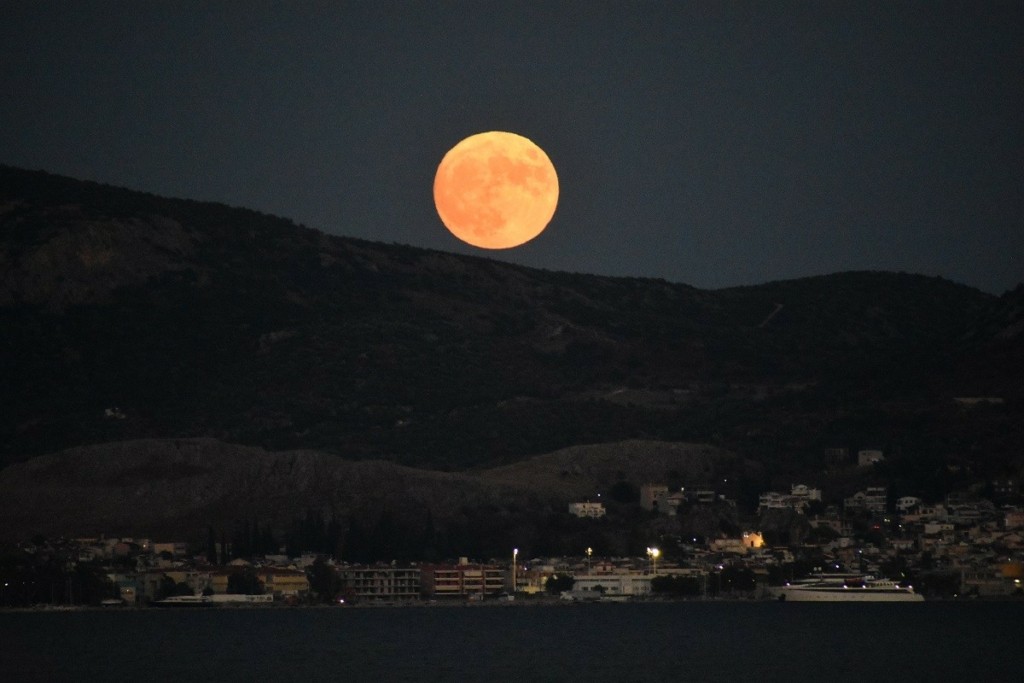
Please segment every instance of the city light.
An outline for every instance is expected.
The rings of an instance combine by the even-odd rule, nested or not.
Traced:
[[[660,550],[656,547],[647,547],[647,553],[652,563],[652,574],[656,574],[657,568],[657,560],[660,554]]]

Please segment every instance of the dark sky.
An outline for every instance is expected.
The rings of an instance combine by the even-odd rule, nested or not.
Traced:
[[[1024,2],[1006,2],[784,2],[447,2],[54,2],[5,0],[0,6],[0,162],[181,197],[213,200],[281,215],[331,233],[487,256],[544,268],[601,274],[651,276],[711,288],[849,270],[899,270],[942,276],[998,294],[1024,280]],[[465,136],[494,128],[524,134],[545,149],[559,172],[562,200],[548,230],[523,248],[482,252],[457,242],[442,226],[432,206],[432,180],[443,153]]]

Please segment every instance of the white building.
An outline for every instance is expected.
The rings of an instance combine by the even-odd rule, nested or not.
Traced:
[[[574,576],[573,593],[584,591],[603,591],[605,596],[628,596],[633,597],[651,594],[651,583],[652,575],[635,571],[623,572],[578,575]]]
[[[848,510],[861,509],[865,510],[874,514],[883,514],[886,509],[886,503],[887,493],[885,487],[869,487],[864,491],[856,492],[853,496],[844,499],[844,508]]]
[[[791,495],[808,501],[822,501],[822,493],[820,489],[808,487],[806,484],[795,484],[791,486]]]
[[[785,509],[791,507],[790,501],[791,497],[775,491],[771,491],[760,494],[759,499],[759,512],[768,509]]]
[[[658,484],[643,484],[640,490],[640,503],[641,507],[647,510],[655,510],[664,513],[668,506],[667,499],[669,494],[667,486]]]
[[[591,502],[578,502],[570,503],[568,507],[569,513],[581,518],[600,518],[606,516],[606,510],[602,502]]]
[[[700,489],[687,493],[687,499],[698,504],[711,504],[717,501],[718,497],[714,490]]]
[[[918,507],[924,502],[920,498],[913,496],[903,496],[896,501],[896,510],[901,514],[905,514]]]
[[[809,487],[803,484],[791,485],[791,493],[787,495],[773,491],[762,493],[759,498],[759,512],[769,509],[793,509],[801,511],[809,507],[811,501],[821,501],[822,497],[821,490]]]

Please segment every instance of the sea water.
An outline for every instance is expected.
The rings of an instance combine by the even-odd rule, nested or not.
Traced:
[[[147,610],[0,613],[0,681],[543,681],[947,681],[1017,681],[1024,675],[1024,603],[786,604],[771,602],[681,602],[677,603],[446,607]]]

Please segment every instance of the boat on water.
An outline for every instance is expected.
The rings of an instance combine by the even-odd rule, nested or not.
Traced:
[[[155,607],[170,608],[186,608],[211,607],[216,604],[210,596],[192,595],[186,596],[174,596],[150,603]]]
[[[254,595],[238,594],[216,594],[212,595],[196,595],[174,596],[150,603],[153,607],[176,608],[212,607],[220,605],[233,605],[273,604],[273,595],[269,594]]]
[[[819,574],[807,579],[799,580],[771,589],[779,601],[808,602],[922,602],[924,597],[914,591],[912,586],[904,586],[895,581],[857,574]]]

